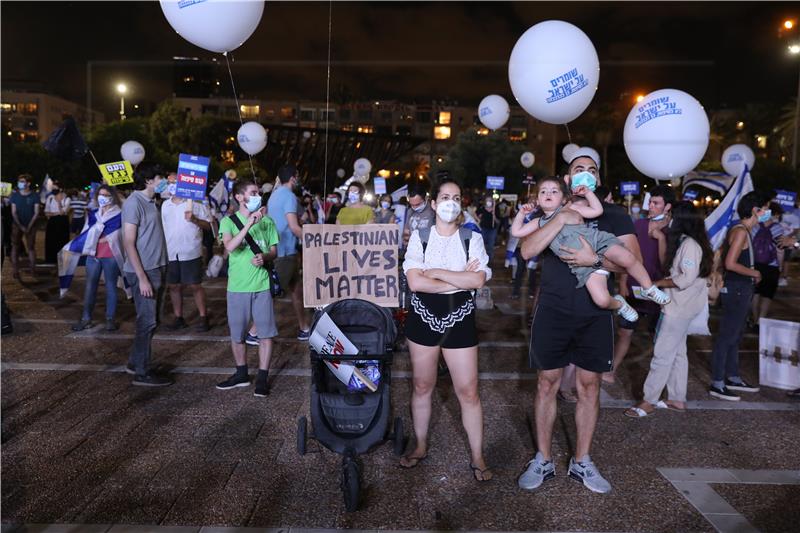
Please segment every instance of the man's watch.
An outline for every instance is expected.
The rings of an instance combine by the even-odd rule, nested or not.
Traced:
[[[598,269],[602,268],[604,257],[601,253],[596,253],[597,257],[595,261],[592,266],[592,268],[597,269]]]

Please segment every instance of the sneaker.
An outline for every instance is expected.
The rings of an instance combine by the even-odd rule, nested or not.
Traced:
[[[203,316],[201,317],[200,318],[200,323],[195,326],[195,331],[200,332],[206,332],[210,330],[211,329],[208,318],[207,316]]]
[[[620,302],[623,305],[616,311],[621,317],[629,322],[634,322],[638,321],[639,316],[636,310],[631,306],[627,302],[623,296],[619,295],[615,295],[614,299]]]
[[[671,300],[669,296],[663,291],[654,285],[650,285],[652,286],[648,289],[641,292],[645,297],[658,304],[663,305],[668,304]]]
[[[72,331],[76,332],[88,329],[94,326],[91,319],[82,319],[76,324],[71,327]]]
[[[788,286],[788,281],[786,277],[781,277],[780,279],[779,277],[778,286],[780,287],[784,287]]]
[[[189,327],[183,317],[177,317],[173,323],[164,327],[170,331],[175,331]]]
[[[246,375],[241,377],[235,374],[229,378],[224,381],[217,384],[216,388],[220,390],[227,390],[238,387],[246,387],[250,385],[250,378]]]
[[[254,393],[254,396],[259,397],[264,397],[268,396],[270,392],[269,387],[267,382],[256,382]]]
[[[747,384],[744,380],[740,379],[736,382],[732,381],[729,378],[725,383],[727,389],[742,392],[759,392],[760,388],[758,386],[754,386]]]
[[[297,340],[304,341],[308,341],[310,337],[310,330],[299,330],[297,337]]]
[[[596,466],[591,460],[589,456],[585,455],[580,462],[575,461],[574,457],[570,459],[568,474],[571,478],[581,481],[586,488],[596,493],[604,494],[611,492],[611,486],[609,482],[603,478]]]
[[[160,387],[172,385],[175,381],[171,378],[166,376],[161,376],[151,373],[143,375],[136,375],[132,382],[132,384],[137,386]]]
[[[259,340],[257,336],[251,335],[249,332],[246,336],[245,343],[249,345],[258,346],[259,346]]]
[[[727,387],[718,388],[712,385],[709,389],[710,396],[720,399],[724,400],[733,401],[739,401],[740,397],[729,391]]]
[[[117,323],[112,319],[107,319],[106,322],[105,330],[110,332],[117,331],[119,328]]]
[[[528,490],[534,490],[540,487],[546,481],[555,477],[555,468],[552,461],[545,461],[541,452],[537,452],[536,457],[527,463],[525,472],[518,478],[518,486],[523,489]]]
[[[129,363],[130,364],[127,364],[125,368],[125,372],[131,375],[136,375],[136,371],[134,365]]]

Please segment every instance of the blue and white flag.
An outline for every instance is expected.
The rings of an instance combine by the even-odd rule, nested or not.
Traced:
[[[208,194],[211,207],[215,208],[220,218],[225,216],[229,207],[232,190],[234,185],[234,181],[228,178],[228,173],[233,171],[227,171]]]
[[[724,173],[710,172],[690,172],[684,177],[683,181],[682,192],[686,191],[689,186],[700,186],[718,193],[723,196],[730,188],[735,179],[734,177]]]
[[[105,237],[121,273],[125,262],[122,248],[121,211],[119,207],[113,206],[103,215],[98,215],[99,210],[87,210],[88,216],[82,232],[74,239],[66,244],[58,254],[58,264],[60,296],[63,297],[70,288],[77,267],[85,264],[87,256],[92,256],[96,255],[97,243],[101,237]],[[124,276],[120,276],[119,281],[129,299],[132,293],[124,280]]]
[[[403,196],[407,196],[408,190],[408,185],[404,185],[391,193],[392,201],[395,203],[399,202],[399,201]]]
[[[461,226],[470,229],[475,233],[482,234],[482,232],[477,222],[467,210],[463,210],[462,212],[464,219],[464,221]]]
[[[725,239],[728,229],[733,225],[738,222],[739,218],[736,212],[738,204],[741,198],[748,193],[754,190],[752,179],[750,175],[749,168],[745,165],[742,175],[736,178],[726,196],[714,210],[705,220],[705,226],[713,249],[716,250],[721,246]]]

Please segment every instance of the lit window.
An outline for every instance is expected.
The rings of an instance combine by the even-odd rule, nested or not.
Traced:
[[[767,147],[767,136],[763,135],[756,135],[756,143],[758,148],[761,149],[766,149]]]
[[[374,130],[372,125],[359,125],[357,128],[357,132],[360,133],[373,133]]]
[[[344,131],[354,131],[355,128],[354,125],[350,124],[345,124],[341,125],[341,130]]]
[[[280,111],[281,115],[282,120],[291,120],[295,119],[295,108],[291,107],[282,107]]]
[[[260,110],[260,105],[240,105],[240,110],[243,118],[258,118]]]
[[[438,140],[445,140],[450,138],[451,134],[451,128],[448,126],[436,126],[434,129],[434,138]]]
[[[12,105],[8,103],[4,103],[0,104],[0,111],[5,112],[10,112],[12,109]]]
[[[438,123],[442,125],[449,125],[451,121],[451,112],[447,111],[440,111],[438,117]]]
[[[234,152],[231,150],[223,150],[220,154],[221,158],[224,162],[232,164],[235,163],[235,159]]]
[[[736,129],[741,131],[742,130],[743,130],[745,125],[744,122],[740,121],[739,120],[736,124]]]

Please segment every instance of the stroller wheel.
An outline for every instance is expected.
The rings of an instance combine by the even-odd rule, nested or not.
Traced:
[[[298,418],[297,433],[297,451],[300,456],[305,455],[306,451],[307,422],[306,416],[302,416]]]
[[[396,417],[394,420],[393,437],[392,435],[393,445],[393,451],[396,456],[402,455],[405,445],[405,440],[403,424],[402,418]]]
[[[346,456],[343,461],[343,467],[341,483],[341,487],[344,499],[345,507],[348,512],[356,511],[358,507],[360,490],[360,473],[355,457]]]

